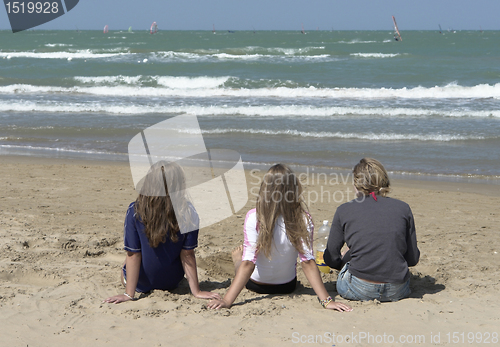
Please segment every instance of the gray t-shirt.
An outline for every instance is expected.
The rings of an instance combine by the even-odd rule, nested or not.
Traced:
[[[417,247],[414,219],[409,205],[402,201],[387,197],[377,196],[377,201],[371,196],[365,196],[353,200],[338,207],[333,220],[324,257],[325,263],[332,268],[339,270],[349,261],[349,271],[355,276],[362,279],[379,282],[404,283],[410,276],[408,267],[416,265],[419,259],[420,253]],[[342,259],[340,251],[345,241],[349,250]]]

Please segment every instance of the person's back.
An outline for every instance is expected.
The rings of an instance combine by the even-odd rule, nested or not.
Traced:
[[[199,287],[194,249],[197,245],[199,219],[194,207],[182,195],[185,190],[184,172],[178,163],[159,161],[151,167],[146,175],[136,188],[139,192],[136,201],[130,204],[127,210],[124,226],[124,249],[127,253],[121,274],[122,282],[125,287],[125,293],[107,298],[104,302],[117,303],[133,300],[136,292],[146,292],[156,289],[167,290],[176,288],[185,275],[188,281],[192,294],[198,298],[218,298],[218,294],[201,291]],[[171,198],[175,192],[175,206]]]
[[[359,197],[340,206],[335,213],[324,257],[325,263],[331,267],[340,270],[337,280],[337,290],[342,297],[353,300],[368,300],[377,299],[381,301],[396,301],[409,295],[410,291],[409,283],[410,275],[408,267],[418,263],[420,253],[417,247],[417,243],[414,220],[410,207],[402,201],[385,197],[390,190],[390,184],[387,172],[381,163],[374,159],[364,157],[353,169],[353,183]],[[349,249],[345,252],[340,253],[345,243]]]
[[[345,263],[350,262],[349,270],[354,275],[370,281],[399,283],[406,281],[409,277],[408,266],[414,266],[418,260],[418,253],[414,253],[414,248],[411,242],[411,236],[414,232],[414,224],[413,217],[410,207],[405,202],[392,198],[379,196],[376,201],[371,197],[362,196],[339,207],[332,223],[331,236],[329,240],[329,244],[332,251],[325,254],[325,260],[330,267],[340,270]],[[340,258],[340,252],[336,253],[332,246],[341,242],[338,238],[343,236],[345,243],[350,245],[350,249],[344,257]]]
[[[255,246],[251,246],[257,244],[258,233],[256,209],[252,209],[247,214],[244,226],[244,244],[242,260],[255,261],[255,269],[252,274],[251,279],[257,282],[272,284],[280,284],[292,281],[296,276],[297,257],[299,256],[301,261],[306,261],[314,258],[312,251],[304,242],[303,244],[304,254],[300,253],[291,242],[287,236],[285,223],[282,216],[278,217],[272,232],[273,247],[271,249],[271,253],[269,258],[262,253],[256,252]],[[312,234],[312,224],[307,230]]]
[[[297,282],[296,270],[297,258],[299,254],[303,271],[317,295],[323,307],[340,311],[351,311],[350,307],[342,303],[334,302],[325,289],[312,253],[312,220],[306,209],[302,194],[302,187],[298,179],[290,168],[282,164],[277,164],[272,166],[264,176],[256,203],[256,208],[248,213],[244,225],[244,244],[233,251],[233,260],[235,267],[235,278],[223,299],[211,300],[208,305],[209,308],[218,309],[222,307],[229,308],[244,287],[260,294],[288,294],[295,290]]]
[[[135,211],[135,207],[136,202],[132,202],[127,211],[124,229],[124,250],[131,252],[140,252],[142,257],[140,274],[137,284],[136,291],[141,292],[147,292],[154,289],[169,290],[176,288],[184,276],[184,272],[181,260],[181,254],[182,250],[190,250],[195,249],[198,245],[198,230],[194,230],[184,234],[179,231],[175,231],[174,242],[171,237],[167,237],[155,247],[152,247],[148,238],[145,232],[145,226],[140,217]],[[126,279],[126,268],[124,265],[124,275]]]

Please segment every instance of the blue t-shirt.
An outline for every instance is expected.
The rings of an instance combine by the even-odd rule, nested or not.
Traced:
[[[136,291],[141,292],[147,292],[155,289],[168,290],[176,288],[184,276],[184,272],[180,258],[180,254],[182,249],[190,250],[196,248],[199,229],[183,234],[177,231],[178,241],[173,243],[168,236],[166,242],[160,244],[155,248],[151,247],[144,231],[145,227],[141,220],[135,213],[134,207],[135,201],[129,205],[126,215],[124,227],[124,249],[128,252],[141,253],[142,257],[140,272]],[[123,275],[127,276],[125,270]]]

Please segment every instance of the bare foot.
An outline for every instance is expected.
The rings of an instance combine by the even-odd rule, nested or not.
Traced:
[[[235,267],[235,275],[242,261],[243,249],[243,245],[240,245],[232,251],[232,260]]]

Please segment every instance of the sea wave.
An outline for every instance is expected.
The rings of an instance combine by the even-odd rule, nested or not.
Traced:
[[[45,44],[44,46],[49,47],[70,47],[74,45],[72,44],[56,43],[47,43],[49,44]]]
[[[274,47],[248,46],[244,47],[233,48],[217,49],[197,49],[192,52],[194,53],[204,55],[213,55],[225,52],[226,53],[236,55],[257,54],[269,54],[269,53],[281,55],[303,55],[312,51],[317,50],[323,50],[326,48],[323,46],[310,46],[298,48]]]
[[[156,102],[152,105],[141,105],[133,103],[119,104],[102,104],[97,102],[81,103],[55,103],[51,101],[18,101],[6,100],[0,102],[0,112],[36,112],[59,113],[102,113],[130,115],[154,113],[165,114],[189,114],[199,116],[235,116],[258,117],[308,117],[312,118],[323,117],[339,117],[350,118],[354,116],[365,117],[375,116],[380,117],[407,118],[436,117],[491,117],[500,118],[500,110],[484,110],[480,111],[466,110],[447,110],[416,108],[396,108],[344,107],[319,107],[299,105],[273,106],[246,106],[230,107],[222,105],[200,106],[188,105],[182,106],[162,105]]]
[[[187,97],[202,98],[227,96],[231,97],[294,98],[321,98],[344,99],[396,99],[400,98],[407,99],[454,99],[458,98],[469,99],[476,99],[491,98],[500,99],[500,83],[492,85],[484,84],[473,86],[462,86],[452,83],[445,86],[405,88],[396,89],[390,88],[318,88],[311,86],[307,88],[301,87],[293,88],[287,87],[265,88],[214,88],[213,86],[222,82],[226,77],[205,82],[211,86],[203,88],[196,88],[176,87],[172,79],[166,78],[164,82],[169,88],[164,86],[156,87],[141,87],[124,85],[116,86],[77,86],[68,88],[56,86],[39,86],[27,84],[14,84],[0,87],[0,94],[31,94],[35,93],[82,94],[109,96],[133,96],[156,97]],[[202,80],[195,80],[195,85],[204,79]],[[186,78],[189,83],[193,81]]]
[[[99,154],[104,155],[119,155],[122,153],[113,152],[109,152],[97,150],[89,150],[75,149],[60,147],[43,147],[39,146],[21,145],[12,145],[0,144],[0,148],[7,149],[13,149],[41,151],[49,151],[62,152],[80,154],[91,154],[95,155]]]
[[[135,61],[138,55],[141,60],[147,59],[153,62],[163,63],[167,62],[209,62],[213,61],[217,62],[236,61],[258,61],[279,62],[324,61],[338,61],[340,57],[328,54],[316,54],[308,53],[312,50],[321,50],[325,47],[288,48],[268,48],[261,51],[249,51],[241,50],[237,51],[225,50],[213,50],[202,52],[199,50],[195,52],[162,51],[142,53],[131,52],[130,47],[115,47],[117,48],[75,50],[48,52],[19,51],[5,52],[0,52],[0,58],[8,59],[17,58],[46,59],[90,59],[107,58],[119,56]]]
[[[444,142],[470,140],[480,140],[485,138],[481,136],[465,136],[450,134],[444,134],[434,133],[422,135],[420,134],[408,134],[386,133],[377,134],[372,132],[368,133],[353,133],[331,132],[309,132],[294,130],[275,130],[253,129],[219,129],[202,130],[202,134],[223,134],[240,133],[264,135],[286,135],[303,137],[308,138],[329,138],[362,140],[379,141],[402,141],[406,140],[421,141],[437,141]],[[195,129],[191,130],[187,129],[179,129],[178,132],[183,132],[190,133],[199,130]]]
[[[222,86],[232,77],[228,76],[217,77],[201,76],[197,77],[177,76],[127,76],[120,75],[116,76],[76,76],[72,79],[84,84],[101,85],[135,85],[139,86],[153,83],[162,86],[173,89],[206,89],[217,88]]]
[[[402,55],[398,53],[393,54],[377,53],[352,53],[351,56],[361,57],[362,58],[390,58],[400,56],[398,55]]]
[[[250,54],[246,53],[237,54],[225,52],[205,54],[186,52],[162,51],[151,53],[151,59],[154,61],[197,61],[195,62],[204,61],[249,61],[262,60],[275,61],[273,60],[282,61],[285,59],[288,61],[298,61],[321,60],[329,59],[336,60],[339,58],[327,54],[311,55],[284,54],[280,55],[274,55],[262,53],[254,53]]]
[[[348,41],[339,41],[336,43],[345,44],[361,44],[372,43],[376,43],[377,41],[370,40],[366,41],[355,39],[354,40]]]
[[[61,52],[0,52],[0,58],[8,59],[15,58],[24,58],[47,59],[89,59],[106,58],[126,55],[127,54],[134,54],[132,53],[97,53],[90,50],[78,50],[80,51],[70,52],[63,51]]]

